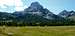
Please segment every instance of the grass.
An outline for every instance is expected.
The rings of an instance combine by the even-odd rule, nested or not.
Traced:
[[[0,27],[0,36],[10,36],[10,35],[7,34],[9,33],[13,33],[13,35],[12,36],[75,36],[75,26],[52,26],[46,27],[48,26],[43,27],[37,26],[27,26],[25,27],[5,27],[5,30],[2,29],[2,27]],[[2,32],[2,30],[3,30],[3,31]]]

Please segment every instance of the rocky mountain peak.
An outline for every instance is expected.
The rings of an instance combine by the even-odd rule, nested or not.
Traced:
[[[75,12],[73,10],[69,12]]]
[[[41,4],[37,2],[33,2],[33,4],[32,2],[30,7],[36,9],[43,9],[43,7],[44,6],[40,5]]]
[[[69,11],[63,10],[65,11],[60,12],[58,15],[62,17],[67,17],[74,16],[75,14],[75,12],[73,11]]]
[[[40,3],[36,2],[32,2],[30,6],[26,9],[23,11],[28,12],[35,12],[39,11],[39,13],[42,8],[43,10],[43,8],[42,4],[41,6]]]
[[[38,2],[33,2],[32,1],[31,6],[36,6],[41,4]]]

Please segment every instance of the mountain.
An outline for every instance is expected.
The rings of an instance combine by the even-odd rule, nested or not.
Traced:
[[[61,12],[57,15],[66,19],[71,19],[69,20],[75,21],[75,11],[67,11],[65,10]]]
[[[42,5],[40,5],[40,3],[37,2],[32,2],[31,5],[28,8],[24,9],[24,11],[15,11],[14,13],[6,13],[6,16],[5,16],[5,13],[3,13],[4,15],[0,15],[5,17],[7,16],[9,18],[9,17],[12,17],[13,19],[16,19],[17,18],[17,20],[23,19],[23,20],[26,20],[26,18],[28,18],[28,15],[29,17],[32,17],[32,18],[35,17],[35,19],[39,18],[38,20],[41,20],[41,19],[46,19],[46,20],[58,20],[59,21],[60,20],[61,21],[61,20],[64,20],[65,19],[57,15],[54,14],[48,10],[47,8],[45,8]],[[64,12],[66,12],[65,10]],[[41,18],[39,18],[40,16]],[[38,17],[36,18],[36,17]],[[29,15],[30,15],[30,16]],[[35,16],[36,15],[36,16]],[[33,17],[32,16],[33,16]],[[32,19],[31,20],[32,20]]]
[[[30,6],[26,9],[23,11],[28,12],[38,12],[36,11],[40,12],[43,8],[43,6],[42,6],[37,2],[32,2]]]
[[[12,22],[15,18],[12,14],[11,16],[12,13],[0,12],[0,22]]]
[[[25,11],[16,12],[13,14],[20,16],[26,14],[30,14],[34,15],[41,16],[44,18],[52,20],[57,20],[55,19],[61,20],[62,18],[56,15],[51,12],[46,8],[45,8],[37,2],[32,2],[30,6],[27,8],[23,10]]]
[[[28,8],[23,11],[25,12],[35,14],[40,15],[38,16],[43,16],[44,18],[53,19],[55,18],[50,17],[54,15],[54,14],[47,9],[46,8],[42,8],[44,7],[42,6],[37,2],[34,2],[32,3],[31,4]]]
[[[67,11],[65,10],[61,12],[57,15],[63,17],[68,17],[75,16],[75,11]]]

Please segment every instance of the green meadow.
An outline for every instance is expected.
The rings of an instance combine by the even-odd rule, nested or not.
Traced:
[[[75,26],[46,26],[42,27],[38,26],[31,26],[19,27],[2,27],[1,25],[0,30],[0,36],[75,36]]]

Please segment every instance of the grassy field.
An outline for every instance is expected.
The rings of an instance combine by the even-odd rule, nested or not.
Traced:
[[[30,26],[29,27],[27,26],[25,27],[5,27],[5,29],[2,27],[0,27],[0,36],[75,36],[75,26],[52,26],[46,27],[48,26],[43,27],[37,26],[32,26],[34,27]],[[10,35],[11,34],[13,35]]]

